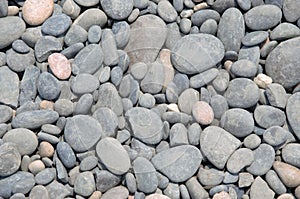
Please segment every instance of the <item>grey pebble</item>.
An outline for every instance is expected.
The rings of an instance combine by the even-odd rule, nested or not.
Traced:
[[[56,171],[55,168],[45,168],[45,169],[41,171],[35,175],[35,180],[36,184],[41,185],[46,185],[50,183],[54,180],[56,175]]]
[[[182,11],[184,7],[183,2],[183,0],[174,0],[173,2],[173,6],[177,12],[181,12]]]
[[[37,186],[34,186],[30,192],[29,197],[31,199],[37,199],[41,197],[46,199],[50,199],[50,198],[49,194],[47,190],[44,186],[40,185],[35,185]]]
[[[215,0],[212,6],[212,8],[220,13],[222,13],[227,9],[231,8],[232,7],[236,7],[236,1],[232,0]]]
[[[182,124],[187,125],[190,121],[191,123],[192,117],[192,116],[185,113],[179,112],[165,112],[164,114],[163,112],[162,119],[166,121],[167,121],[172,124],[177,123],[184,123]]]
[[[59,84],[59,81],[51,74],[47,72],[43,72],[39,77],[38,84],[38,86],[37,86],[39,94],[43,99],[48,100],[52,100],[57,99],[61,91]]]
[[[103,63],[108,66],[112,66],[118,64],[119,59],[117,51],[116,40],[115,40],[113,32],[109,29],[104,29],[102,32],[101,39],[101,43],[103,52],[104,60],[103,58]]]
[[[170,140],[170,146],[173,147],[181,145],[185,145],[189,144],[188,140],[187,131],[186,127],[182,124],[180,123],[176,123],[171,127],[170,132],[169,138]]]
[[[58,180],[64,183],[67,183],[69,180],[68,174],[67,170],[61,161],[57,156],[54,157],[54,161],[56,168],[56,175]]]
[[[44,141],[46,141],[52,144],[56,144],[60,141],[59,138],[53,135],[47,134],[48,133],[39,132],[37,135],[39,140]]]
[[[88,32],[85,29],[78,25],[72,25],[70,29],[69,29],[65,35],[64,40],[65,44],[68,46],[70,46],[76,43],[83,43],[87,40],[88,36]]]
[[[275,193],[274,192],[273,190],[269,188],[268,184],[259,176],[258,177],[257,176],[251,186],[250,191],[250,197],[253,198],[264,196],[262,197],[266,198],[274,198]]]
[[[295,1],[288,0],[283,2],[283,12],[285,19],[289,22],[294,22],[300,17],[299,12],[299,2]]]
[[[6,54],[4,52],[0,52],[0,66],[4,66],[6,63]]]
[[[61,2],[61,4],[63,13],[67,14],[69,16],[73,19],[77,18],[80,13],[81,9],[78,4],[77,4],[72,0],[68,0]]]
[[[32,49],[29,49],[29,53],[23,54],[17,52],[12,49],[11,49],[6,52],[7,64],[9,68],[16,72],[23,72],[29,65],[33,65],[35,63],[35,59],[34,52]]]
[[[10,175],[16,172],[19,168],[21,164],[21,156],[19,152],[16,144],[12,143],[5,143],[1,145],[0,146],[0,159],[2,163],[2,165],[0,169],[0,175],[1,177],[5,177]],[[3,190],[0,189],[0,196],[2,195],[1,193],[5,190]],[[9,178],[4,179],[5,180]],[[1,180],[0,183],[1,185]]]
[[[191,77],[190,80],[190,87],[195,88],[199,88],[204,86],[208,84],[214,80],[218,75],[219,74],[219,70],[215,68],[213,68],[208,70]]]
[[[102,31],[101,27],[96,25],[94,25],[90,27],[88,31],[88,41],[91,43],[98,43],[100,40],[101,39]]]
[[[260,145],[261,141],[261,140],[259,136],[255,134],[251,134],[249,135],[245,138],[243,143],[246,148],[253,149],[257,148]]]
[[[102,137],[102,138],[107,137],[115,137],[117,131],[118,123],[118,119],[116,114],[110,109],[106,107],[101,107],[103,108],[98,108],[93,114],[93,118],[94,118],[98,121],[102,128],[102,133],[101,131]]]
[[[158,172],[156,172],[156,173],[158,180],[158,188],[163,189],[165,189],[168,185],[170,183],[168,178],[160,173]]]
[[[1,111],[0,119],[0,123],[5,123],[11,119],[13,114],[13,112],[12,108],[11,108],[8,106],[4,105],[0,105],[0,113]]]
[[[80,6],[87,7],[91,7],[97,5],[99,2],[99,0],[91,0],[87,2],[88,1],[80,0],[76,0],[74,1],[80,5]]]
[[[129,24],[125,21],[119,21],[121,22],[117,22],[112,25],[112,31],[114,35],[116,43],[117,48],[119,49],[123,49],[127,44],[129,40],[130,36],[130,28]]]
[[[137,8],[135,8],[128,17],[128,22],[131,23],[135,21],[138,17],[140,14],[140,10]]]
[[[300,35],[300,30],[296,25],[289,23],[282,23],[275,27],[270,34],[270,38],[273,40],[275,40],[279,41],[288,39],[296,37]]]
[[[226,98],[225,98],[221,95],[213,95],[215,96],[211,97],[210,101],[210,105],[213,110],[214,114],[214,117],[218,119],[220,119],[225,112],[229,109]]]
[[[79,115],[85,115],[89,113],[93,103],[93,97],[92,95],[88,93],[89,94],[85,94],[80,97],[76,105],[74,110],[74,114]]]
[[[222,93],[223,92],[227,89],[229,82],[230,78],[229,74],[226,70],[222,69],[219,69],[219,72],[217,76],[212,82],[212,84],[215,90]]]
[[[1,17],[0,20],[0,27],[2,27],[1,34],[0,45],[0,49],[2,49],[8,46],[15,40],[21,37],[21,36],[25,31],[26,26],[24,21],[20,18],[16,16],[10,16],[6,17]],[[6,1],[2,2],[5,3],[5,2]]]
[[[19,78],[17,74],[10,70],[7,66],[4,66],[0,68],[0,86],[1,84],[0,91],[0,102],[11,106],[16,107],[18,106],[19,90]]]
[[[148,70],[145,76],[141,82],[140,87],[141,85],[141,90],[146,93],[155,94],[160,92],[164,84],[164,78],[165,80],[164,72],[165,74],[164,68],[162,64],[158,62],[154,62],[149,65],[148,66]]]
[[[184,19],[181,19],[180,24],[180,29],[182,33],[186,34],[190,33],[192,23],[190,19],[186,18],[182,18]]]
[[[74,167],[76,163],[76,157],[72,149],[68,143],[64,142],[59,142],[56,147],[56,151],[58,155],[65,167],[70,168]]]
[[[43,36],[39,39],[38,39],[34,47],[35,56],[38,62],[43,62],[47,60],[49,55],[50,55],[54,52],[61,51],[62,49],[62,44],[58,38],[51,36]]]
[[[288,100],[286,108],[286,115],[289,123],[295,135],[299,138],[300,136],[300,126],[297,118],[299,117],[299,110],[300,94],[298,93],[296,93],[292,95],[288,98]]]
[[[134,4],[133,0],[125,0],[127,1],[115,0],[111,1],[107,0],[100,0],[101,5],[105,13],[110,17],[115,20],[120,20],[124,19],[128,17],[132,11]]]
[[[255,31],[251,32],[245,35],[242,40],[242,44],[246,46],[254,46],[259,44],[266,40],[268,38],[269,34],[267,31]]]
[[[238,174],[239,178],[238,185],[240,188],[249,187],[251,185],[254,180],[254,178],[252,174],[246,172],[242,172]]]
[[[137,183],[135,177],[132,173],[128,173],[125,176],[126,187],[127,186],[129,192],[131,193],[135,193],[137,190]]]
[[[216,34],[218,29],[218,25],[216,21],[217,20],[211,19],[206,19],[208,20],[204,21],[200,27],[199,32],[202,33],[214,35]]]
[[[60,36],[62,35],[68,30],[72,23],[71,19],[68,15],[64,14],[58,14],[49,18],[42,24],[41,29],[44,34],[54,36]]]
[[[251,0],[237,0],[237,3],[242,10],[246,11],[250,9],[251,7]]]
[[[68,116],[72,114],[74,109],[73,106],[73,102],[69,100],[65,99],[58,99],[54,104],[54,110],[61,116]]]
[[[116,196],[120,197],[120,199],[124,199],[128,198],[129,194],[129,192],[125,187],[121,186],[116,186],[118,187],[114,187],[110,189],[102,195],[101,199],[110,199],[115,197]]]
[[[131,136],[129,131],[125,129],[124,130],[118,131],[116,137],[117,140],[122,144],[128,140],[129,140]]]
[[[194,145],[194,146],[199,144],[200,140],[200,135],[202,131],[201,127],[198,123],[194,123],[188,127],[187,135],[188,137],[189,144]]]
[[[154,107],[155,103],[155,98],[153,97],[154,96],[148,93],[146,93],[142,95],[141,96],[139,99],[139,105],[142,107],[147,108],[151,109],[150,108]]]
[[[271,171],[268,171],[265,177],[265,179],[268,184],[272,190],[273,190],[278,194],[282,194],[287,192],[287,190],[285,186],[282,182],[279,177],[274,170],[269,170]]]
[[[251,61],[257,65],[259,64],[260,54],[260,50],[258,46],[248,47],[244,46],[240,49],[238,57],[238,60],[244,59],[248,59],[247,60]]]
[[[207,191],[203,188],[199,182],[196,177],[193,177],[189,179],[185,184],[188,190],[191,197],[191,199],[202,199],[209,198],[209,195]]]
[[[123,71],[121,67],[117,66],[113,68],[112,67],[110,78],[111,76],[111,81],[115,86],[119,86],[120,82],[122,81],[123,75]]]
[[[110,78],[110,74],[111,68],[108,66],[103,66],[105,67],[101,67],[99,70],[99,74],[98,72],[99,76],[98,78],[100,82],[100,83],[104,83],[108,81]]]
[[[142,80],[145,76],[148,70],[148,65],[144,63],[140,62],[136,63],[130,66],[130,72],[133,77],[138,80]]]
[[[278,108],[285,108],[287,101],[287,94],[283,86],[279,84],[275,83],[274,83],[267,85],[265,94],[266,94],[268,101],[270,104],[271,105]]]
[[[85,29],[87,32],[89,28],[94,25],[99,25],[102,29],[107,22],[107,17],[105,13],[101,10],[96,8],[91,8],[84,11],[84,12],[79,15],[73,23],[73,25],[78,25]]]
[[[39,27],[29,28],[27,28],[25,32],[22,35],[21,39],[29,46],[33,48],[38,40],[42,37],[41,26],[37,26]]]
[[[190,197],[187,187],[183,184],[179,186],[180,194],[180,195],[182,198],[183,199],[190,199]]]
[[[74,58],[79,51],[84,48],[84,47],[83,43],[76,43],[74,44],[73,44],[61,51],[61,55],[62,53],[66,58],[71,59],[69,58]]]
[[[53,135],[59,135],[61,133],[61,129],[57,126],[50,124],[45,124],[41,126],[41,130],[46,133]]]
[[[268,128],[272,126],[282,126],[284,123],[286,119],[284,112],[277,108],[271,106],[265,105],[260,105],[262,106],[258,106],[254,111],[254,118],[257,124],[263,128]]]
[[[214,196],[214,195],[223,191],[226,192],[228,192],[228,186],[224,185],[218,185],[214,187],[209,190],[209,195]]]
[[[218,185],[223,182],[224,176],[224,172],[221,171],[213,168],[209,169],[200,168],[197,176],[200,183],[205,186],[214,186]]]
[[[29,52],[30,51],[30,47],[22,40],[18,39],[19,40],[15,40],[12,44],[12,46],[13,50],[19,53],[25,54]]]
[[[287,144],[282,150],[282,157],[285,162],[294,166],[299,167],[300,164],[299,159],[296,154],[298,153],[300,149],[300,145],[296,143],[289,143],[291,144]]]
[[[177,23],[175,22],[167,24],[167,37],[165,42],[165,46],[169,49],[172,49],[175,45],[177,41],[181,38],[180,29]]]
[[[61,183],[55,180],[53,182],[46,186],[46,188],[50,196],[50,199],[59,198],[63,198],[69,195],[71,195],[70,191]]]
[[[178,107],[181,112],[191,115],[192,111],[192,108],[194,104],[198,101],[199,101],[199,92],[196,90],[192,88],[187,88],[189,89],[184,90],[181,94],[178,99]]]
[[[95,172],[96,176],[95,174],[96,184],[96,188],[98,191],[105,192],[110,189],[118,185],[121,181],[121,177],[117,175],[115,175],[106,170],[100,170]]]
[[[220,18],[221,18],[220,14],[216,11],[211,9],[203,9],[196,12],[191,16],[191,20],[193,24],[193,25],[202,27],[201,26],[206,20],[211,19],[216,20],[214,21],[219,22]]]
[[[5,0],[1,2],[0,5],[0,17],[4,17],[7,16],[8,12],[8,2],[9,1]]]
[[[132,1],[134,2],[134,7],[141,9],[143,9],[147,8],[149,1],[150,0],[136,0]]]
[[[80,95],[81,95],[94,92],[97,88],[98,89],[100,84],[98,79],[92,75],[87,73],[80,73],[72,80],[71,85],[71,89],[75,94]]]
[[[250,165],[251,165],[254,160],[254,154],[252,150],[245,148],[240,148],[232,153],[232,154],[228,160],[226,166],[229,172],[234,174],[238,174],[242,169]]]
[[[157,8],[157,12],[160,17],[166,22],[168,23],[173,22],[175,21],[178,15],[175,9],[169,1],[160,1],[158,4]]]
[[[74,184],[74,192],[82,196],[87,197],[91,195],[96,189],[95,184],[95,180],[92,172],[86,171],[87,172],[80,173],[77,177]]]
[[[167,187],[164,189],[163,193],[164,195],[169,197],[173,199],[179,199],[180,197],[179,185],[175,183],[169,183]]]
[[[226,171],[224,174],[224,176],[223,183],[228,184],[239,182],[238,181],[239,176],[236,174],[231,174],[230,172]]]
[[[273,126],[269,128],[265,130],[265,131],[263,134],[263,138],[264,142],[265,142],[270,145],[277,148],[278,147],[280,147],[290,141],[291,141],[290,139],[291,133],[285,129],[279,126]]]

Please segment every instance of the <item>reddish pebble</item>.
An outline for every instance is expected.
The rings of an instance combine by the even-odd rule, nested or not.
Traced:
[[[94,191],[93,194],[88,198],[91,199],[100,199],[102,195],[103,194],[99,191]]]
[[[35,174],[34,175],[45,169],[45,167],[44,163],[40,160],[36,160],[32,162],[31,162],[28,167],[31,173]]]
[[[213,199],[231,199],[230,195],[226,192],[225,191],[221,191],[223,192],[218,193],[213,196]]]
[[[48,58],[48,63],[50,67],[51,70],[56,77],[60,79],[64,80],[69,78],[71,74],[71,64],[70,62],[63,54],[59,53],[52,53]]]
[[[42,157],[52,157],[54,153],[54,149],[52,145],[50,143],[43,141],[42,143],[41,141],[39,148],[38,147],[39,155]]]
[[[170,198],[164,195],[155,193],[156,194],[152,194],[150,195],[145,197],[145,199],[170,199]]]
[[[197,101],[193,106],[192,110],[192,114],[196,121],[201,124],[203,125],[207,125],[211,123],[212,122],[214,118],[214,114],[213,110],[209,104],[203,101]]]
[[[54,108],[54,102],[45,100],[44,100],[40,102],[40,109],[43,110],[53,110]]]

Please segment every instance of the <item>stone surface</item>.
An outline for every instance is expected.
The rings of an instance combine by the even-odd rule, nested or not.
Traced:
[[[250,197],[254,199],[263,197],[264,198],[269,199],[274,198],[275,193],[271,190],[267,184],[260,176],[256,177],[250,189]]]
[[[12,72],[7,66],[4,66],[0,68],[0,86],[1,84],[0,91],[0,102],[11,106],[16,107],[18,106],[19,92],[19,78],[16,73]]]
[[[299,112],[300,94],[298,93],[296,93],[294,94],[288,98],[287,104],[286,107],[286,115],[290,125],[293,130],[294,133],[299,139],[300,135],[300,127],[299,123],[300,121],[299,116],[300,112]]]
[[[53,100],[57,99],[60,93],[61,93],[61,89],[59,85],[59,81],[50,73],[46,72],[43,72],[39,77],[37,89],[38,89],[39,94],[43,99],[48,100]]]
[[[115,0],[111,1],[107,0],[100,0],[101,5],[104,11],[107,15],[113,19],[117,20],[121,20],[127,18],[130,14],[132,12],[133,6],[133,0],[125,0],[127,1]]]
[[[274,107],[266,105],[260,105],[262,106],[258,106],[254,111],[254,118],[257,124],[262,127],[264,128],[268,128],[272,126],[282,126],[284,123],[286,119],[286,117],[283,111]]]
[[[115,187],[109,190],[102,195],[101,199],[109,199],[113,198],[122,199],[127,199],[129,195],[129,193],[127,189],[125,187],[121,186],[116,186],[118,187]]]
[[[77,177],[74,184],[74,191],[75,193],[80,195],[86,197],[90,196],[95,190],[95,180],[93,175],[92,172],[87,172],[80,173]]]
[[[121,181],[121,180],[120,176],[115,175],[106,170],[100,170],[95,173],[96,185],[96,189],[102,192],[105,192],[113,187],[118,185]]]
[[[54,2],[50,0],[45,0],[41,1],[37,0],[30,0],[25,2],[22,9],[23,13],[23,17],[26,22],[27,23],[34,26],[42,24],[52,13],[54,9]]]
[[[101,107],[103,108],[99,108],[93,113],[93,117],[98,120],[98,121],[102,128],[102,138],[107,137],[115,137],[118,125],[118,119],[116,114],[110,109],[106,107]]]
[[[157,12],[160,17],[166,22],[168,23],[173,22],[175,21],[178,15],[175,9],[170,2],[166,1],[162,1],[158,3],[157,8]]]
[[[55,37],[51,36],[42,36],[42,37],[38,39],[34,47],[35,55],[36,58],[38,62],[42,62],[47,60],[48,56],[52,54],[54,52],[63,50],[62,49],[62,45],[59,39]]]
[[[10,17],[6,17],[0,18],[0,26],[2,27],[0,31],[0,49],[2,49],[10,45],[15,40],[19,38],[25,31],[26,26],[24,22],[21,18],[13,16],[8,16]]]
[[[58,156],[66,168],[73,168],[75,166],[76,162],[76,158],[75,154],[72,149],[70,145],[66,142],[59,142],[56,147],[56,151]]]
[[[47,190],[44,186],[40,185],[35,185],[37,186],[34,186],[30,192],[29,197],[31,199],[37,199],[41,197],[46,198],[44,199],[49,199],[49,197],[50,199],[49,194]]]
[[[19,169],[21,162],[21,156],[19,152],[16,144],[10,143],[5,143],[0,146],[0,160],[2,163],[2,165],[0,169],[0,176],[3,177],[8,176],[14,173]],[[1,190],[0,193],[2,192]]]
[[[145,92],[152,94],[154,94],[158,93],[162,90],[164,82],[164,72],[165,74],[164,68],[162,64],[157,62],[154,62],[148,65],[148,70],[143,79],[141,82],[140,86],[142,91]]]
[[[242,40],[243,45],[249,46],[253,46],[261,43],[267,39],[269,35],[270,34],[266,31],[253,31],[255,32],[251,32],[245,35]]]
[[[233,153],[229,158],[226,166],[229,172],[235,174],[239,173],[242,169],[250,165],[251,165],[254,160],[254,152],[249,149],[245,148],[241,148],[233,152]]]
[[[285,0],[287,1],[283,1],[283,11],[284,17],[285,17],[287,21],[292,22],[294,22],[300,17],[299,12],[299,8],[300,2],[296,0],[297,1],[289,0]]]
[[[74,93],[78,95],[82,95],[87,93],[91,93],[98,89],[100,84],[98,79],[94,76],[90,74],[86,73],[80,73],[72,80],[71,85],[71,89]]]
[[[285,162],[299,168],[300,166],[300,161],[297,155],[300,149],[300,145],[296,143],[289,143],[291,144],[287,144],[282,150],[282,157]]]
[[[199,101],[195,103],[192,108],[192,114],[196,121],[202,125],[208,125],[212,122],[214,118],[214,114],[213,110],[209,104],[203,101]]]
[[[94,25],[98,25],[101,27],[103,27],[107,22],[107,17],[105,13],[101,10],[96,8],[93,8],[86,10],[78,16],[74,22],[73,21],[73,25],[78,25],[85,29],[87,32],[89,28]]]
[[[298,176],[300,175],[300,171],[298,168],[288,164],[282,162],[276,161],[275,161],[273,165],[273,167],[276,172],[282,181],[285,185],[285,186],[290,187],[297,187],[300,183]]]
[[[200,151],[196,147],[187,145],[182,145],[165,150],[159,153],[152,158],[152,162],[155,168],[161,172],[168,177],[171,181],[176,182],[182,182],[188,179],[192,176],[193,176],[199,167],[202,160],[202,156]]]
[[[275,193],[280,194],[286,193],[287,191],[286,187],[285,186],[282,182],[279,177],[274,170],[269,170],[271,171],[268,171],[265,177],[266,181],[270,187],[271,188],[273,189]]]
[[[297,26],[290,23],[281,23],[275,28],[274,29],[270,34],[270,38],[273,40],[284,40],[299,36],[300,34],[300,30]]]
[[[49,18],[42,24],[41,29],[44,34],[49,35],[56,36],[60,36],[64,34],[69,28],[72,23],[71,19],[68,15],[64,14],[57,14],[59,15],[55,15]]]
[[[255,63],[251,61],[245,59],[241,59],[233,63],[230,69],[230,73],[231,71],[235,76],[240,77],[252,78],[252,77],[256,76],[257,71],[257,67]]]
[[[19,53],[16,51],[12,49],[9,49],[6,54],[7,60],[7,64],[9,68],[16,72],[23,72],[29,65],[33,65],[35,62],[34,51],[31,49],[29,49],[29,53],[24,53],[26,54]]]
[[[64,80],[69,78],[71,74],[71,64],[70,62],[63,54],[59,53],[52,53],[48,58],[48,63],[51,70],[56,77],[60,79]]]
[[[211,169],[206,169],[200,168],[198,172],[197,178],[198,177],[200,183],[205,186],[215,186],[219,184],[223,181],[224,177],[224,173],[221,171],[213,168]]]

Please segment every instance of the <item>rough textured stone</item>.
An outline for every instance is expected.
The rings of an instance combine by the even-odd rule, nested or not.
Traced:
[[[4,104],[10,105],[14,107],[17,107],[18,103],[19,93],[19,79],[16,73],[13,72],[6,66],[0,68],[0,86],[1,84],[0,91],[0,102]]]
[[[286,107],[286,115],[290,125],[295,135],[299,138],[300,138],[300,119],[299,117],[300,113],[299,109],[300,103],[300,93],[296,93],[294,94],[288,98],[287,104]]]
[[[16,144],[10,143],[5,143],[0,146],[0,162],[1,160],[0,176],[3,177],[8,176],[14,173],[19,169],[21,162],[21,156],[19,152]],[[0,193],[2,192],[0,187]]]
[[[71,194],[69,190],[62,184],[56,181],[53,181],[53,182],[46,186],[46,188],[50,196],[50,199],[63,198],[64,198],[69,195]]]
[[[115,113],[110,109],[106,107],[101,107],[103,108],[99,108],[93,113],[93,117],[98,120],[102,128],[102,138],[107,137],[114,137],[116,134],[117,129],[118,125],[118,119]]]
[[[8,16],[10,17],[6,17],[0,18],[0,27],[2,27],[0,31],[0,49],[2,49],[10,45],[14,40],[18,39],[22,35],[25,30],[26,26],[24,22],[21,18],[13,16]]]
[[[273,165],[273,167],[276,172],[284,184],[288,187],[296,187],[300,184],[300,180],[299,175],[300,175],[300,171],[298,168],[291,165],[287,164],[283,162],[275,161]]]
[[[260,105],[262,106],[258,106],[254,111],[254,116],[256,123],[260,126],[264,128],[268,128],[272,126],[281,126],[285,123],[286,117],[283,111],[274,107],[266,105]]]
[[[256,199],[261,198],[270,199],[274,198],[275,194],[269,187],[267,183],[260,177],[258,176],[254,181],[250,189],[250,195],[251,199]]]
[[[132,12],[133,6],[133,0],[125,0],[127,1],[115,0],[111,1],[107,0],[100,0],[101,5],[104,11],[107,15],[113,19],[117,20],[121,20],[127,18],[130,14]]]

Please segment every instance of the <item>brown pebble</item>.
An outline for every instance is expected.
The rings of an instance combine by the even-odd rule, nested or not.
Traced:
[[[288,164],[282,162],[276,161],[275,162],[273,165],[273,167],[276,172],[280,178],[283,183],[288,187],[296,187],[300,185],[300,171],[298,168]]]
[[[294,196],[291,194],[284,193],[286,194],[282,194],[276,199],[294,199]]]
[[[164,66],[165,75],[164,76],[163,91],[166,90],[167,87],[169,83],[173,80],[175,72],[174,73],[174,69],[172,65],[170,55],[171,57],[171,51],[167,49],[162,49],[159,55],[160,61]]]
[[[51,70],[56,77],[60,79],[64,80],[69,78],[71,74],[71,64],[70,62],[63,54],[59,53],[52,53],[48,58],[48,63]]]
[[[18,14],[19,12],[19,8],[16,6],[8,6],[8,16],[14,16]]]
[[[44,100],[40,102],[40,109],[45,110],[54,110],[54,102],[45,100]]]
[[[152,194],[145,197],[145,199],[170,199],[170,198],[164,195],[155,193],[156,194]]]
[[[27,24],[35,26],[38,25],[42,24],[48,17],[50,17],[54,9],[54,1],[52,0],[26,0],[22,8],[23,18]]]
[[[99,191],[94,191],[93,194],[88,198],[91,199],[100,199],[102,195],[103,194]]]
[[[213,196],[213,199],[231,199],[230,195],[226,192],[225,191],[221,191],[223,192],[218,193]]]
[[[31,173],[35,175],[41,171],[45,169],[45,167],[44,163],[40,160],[36,160],[32,162],[31,162],[28,167]]]
[[[52,157],[54,153],[54,147],[49,143],[45,141],[43,141],[42,143],[41,141],[39,148],[38,147],[39,155],[42,157]]]
[[[212,122],[214,118],[214,114],[213,110],[210,105],[206,102],[202,101],[199,101],[195,103],[192,108],[192,114],[196,121],[201,124],[203,125],[207,125],[211,123]]]
[[[298,186],[295,190],[295,195],[297,199],[300,199],[300,186]]]

